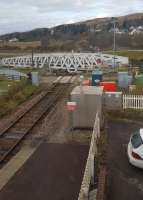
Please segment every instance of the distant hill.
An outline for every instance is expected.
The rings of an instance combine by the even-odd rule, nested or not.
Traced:
[[[77,50],[81,51],[88,50],[94,50],[98,48],[103,49],[107,49],[112,48],[113,42],[113,18],[109,17],[105,18],[98,18],[91,20],[89,20],[72,24],[66,24],[58,26],[51,28],[41,28],[26,32],[17,32],[9,34],[1,35],[0,40],[4,41],[8,41],[16,37],[19,41],[25,42],[23,41],[41,41],[41,49],[46,49],[50,51],[62,51]],[[118,48],[143,48],[143,13],[134,14],[118,17],[116,19],[116,32],[117,38],[116,40]]]
[[[131,26],[138,26],[142,24],[143,26],[143,13],[137,13],[135,14],[128,15],[124,16],[121,16],[116,18],[118,24],[120,28],[122,27],[123,29],[123,27],[126,22],[128,27]],[[106,26],[110,25],[108,24],[112,22],[113,17],[107,17],[109,18],[104,17],[106,18],[98,18],[90,20],[83,22],[81,23],[84,23],[88,25],[95,25],[101,27],[99,28]]]
[[[8,34],[1,35],[0,38],[2,40],[9,40],[13,38],[16,38],[20,40],[21,41],[36,41],[36,40],[38,41],[47,34],[47,33],[49,29],[47,28],[41,28],[37,29],[25,32],[16,32]]]

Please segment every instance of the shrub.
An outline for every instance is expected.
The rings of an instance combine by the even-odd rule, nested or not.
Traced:
[[[27,99],[32,95],[37,92],[39,88],[30,84],[25,81],[20,81],[22,82],[16,83],[10,88],[10,89],[6,95],[0,98],[0,118],[9,113],[13,111],[16,107]]]

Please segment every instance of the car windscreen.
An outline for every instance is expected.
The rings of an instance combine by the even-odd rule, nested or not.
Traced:
[[[133,134],[131,138],[131,142],[134,148],[137,148],[143,144],[143,141],[139,133],[134,133],[136,134]]]

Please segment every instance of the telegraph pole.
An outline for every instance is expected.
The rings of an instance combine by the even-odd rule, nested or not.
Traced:
[[[32,69],[34,66],[34,52],[32,48]]]
[[[116,64],[115,59],[116,45],[116,18],[112,18],[114,27],[114,31],[113,42],[113,51],[114,59],[114,63],[113,64],[115,70]]]
[[[113,49],[114,53],[114,70],[116,66],[115,59],[116,44],[116,32],[115,27],[116,29],[116,24],[115,23],[116,23],[114,19],[114,43]]]

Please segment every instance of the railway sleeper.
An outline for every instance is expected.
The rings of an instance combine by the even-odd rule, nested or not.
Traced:
[[[55,105],[59,98],[64,95],[65,90],[67,89],[67,85],[61,85],[57,87],[57,84],[55,87],[51,89],[51,91],[52,95],[48,96],[49,95],[44,96],[44,99],[42,100],[27,113],[19,120],[10,128],[1,135],[0,140],[0,163],[2,163],[5,159],[12,151],[16,146],[24,137],[30,130],[34,125],[46,112],[50,111],[53,105]]]
[[[9,149],[10,147],[18,141],[18,139],[10,139],[6,138],[8,139],[2,138],[0,138],[0,151],[3,150]]]
[[[20,126],[22,127],[17,127],[15,126],[11,128],[6,132],[5,132],[4,136],[5,135],[9,134],[7,135],[12,134],[22,134],[26,132],[26,129],[24,125],[22,126],[24,127]]]

